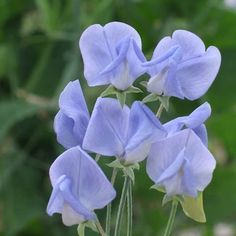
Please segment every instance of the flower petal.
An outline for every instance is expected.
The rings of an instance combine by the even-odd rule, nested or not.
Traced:
[[[216,165],[216,161],[212,155],[202,142],[198,136],[192,131],[191,130],[188,141],[188,145],[186,149],[186,155],[192,166],[193,175],[195,176],[196,180],[196,184],[198,191],[203,191],[205,188],[210,182],[212,178],[212,174],[214,170]]]
[[[129,109],[126,105],[122,108],[118,100],[110,98],[99,98],[96,103],[88,126],[87,131],[84,138],[83,147],[84,149],[98,153],[103,155],[112,156],[121,156],[124,152],[124,146],[125,138],[128,122],[129,113]]]
[[[82,144],[83,139],[88,123],[90,117],[83,94],[80,84],[78,80],[72,82],[69,82],[62,92],[59,99],[59,104],[60,110],[57,114],[54,121],[54,129],[57,135],[57,139],[59,143],[63,145],[65,148],[69,148],[78,145]]]
[[[175,30],[172,36],[172,43],[173,45],[177,45],[181,47],[182,55],[182,61],[184,61],[194,57],[200,56],[204,54],[205,52],[205,46],[201,39],[196,35],[193,33],[189,31],[183,30]]]
[[[84,63],[84,75],[90,86],[103,85],[108,84],[114,77],[113,73],[101,73],[108,65],[113,63],[113,60],[116,60],[117,56],[117,48],[121,41],[125,38],[129,38],[135,41],[139,48],[141,49],[141,39],[137,31],[130,26],[124,23],[118,22],[111,22],[103,27],[100,25],[93,25],[86,29],[82,35],[80,41],[80,47]]]
[[[190,100],[194,100],[204,95],[209,88],[213,82],[219,70],[221,62],[221,56],[219,51],[216,47],[210,46],[204,55],[184,62],[179,65],[177,75],[177,79],[180,83],[184,96]]]
[[[130,113],[128,133],[125,150],[126,152],[124,158],[126,162],[133,163],[141,161],[145,159],[149,151],[151,143],[155,140],[161,139],[166,136],[166,132],[159,120],[148,107],[140,102],[134,102],[131,108]]]
[[[198,136],[202,139],[205,144],[207,140],[207,134],[205,130],[205,127],[203,127],[203,123],[208,119],[211,113],[211,108],[209,103],[206,102],[200,106],[192,112],[189,116],[185,116],[179,117],[170,121],[165,124],[164,125],[165,129],[167,130],[169,135],[173,134],[178,131],[179,131],[185,127],[193,129],[194,129],[195,133],[200,135]]]
[[[83,212],[83,209],[79,206],[80,202],[86,209],[92,211],[95,209],[102,208],[115,198],[115,190],[95,161],[85,152],[81,148],[77,146],[70,149],[66,151],[55,160],[50,169],[50,177],[53,188],[57,188],[57,183],[61,176],[64,176],[72,182],[70,188],[59,189],[67,195],[62,195],[68,205],[69,204],[77,213],[79,208]],[[70,189],[71,194],[67,193]],[[78,209],[75,207],[77,203]],[[62,188],[61,184],[59,188]]]
[[[204,190],[211,180],[213,171],[215,167],[215,161],[212,155],[205,146],[197,135],[190,129],[185,129],[172,136],[157,142],[152,145],[147,161],[147,172],[151,179],[157,184],[165,187],[167,195],[182,195],[196,197],[198,192]]]

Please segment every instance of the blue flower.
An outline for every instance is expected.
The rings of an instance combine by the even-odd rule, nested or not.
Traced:
[[[91,86],[104,85],[111,84],[118,89],[125,90],[141,75],[145,73],[145,69],[140,65],[146,60],[141,50],[141,39],[138,33],[130,26],[124,23],[118,22],[112,22],[107,24],[103,27],[98,24],[92,25],[85,30],[82,35],[79,43],[84,64],[84,75],[90,87]]]
[[[67,150],[55,160],[50,169],[50,178],[53,188],[53,189],[47,208],[47,214],[52,215],[58,213],[62,214],[63,223],[68,226],[81,223],[81,222],[89,220],[95,220],[95,215],[94,210],[102,208],[112,201],[115,197],[116,193],[113,187],[95,161],[85,152],[79,147],[74,147]]]
[[[69,83],[64,89],[61,94],[59,100],[59,105],[60,109],[58,113],[56,114],[54,122],[54,129],[56,133],[57,137],[57,141],[61,144],[66,148],[70,148],[79,145],[81,146],[83,141],[84,135],[85,134],[90,117],[80,84],[78,80]]]
[[[146,67],[151,77],[147,86],[148,91],[160,95],[177,97],[182,99],[186,98],[190,100],[195,100],[205,94],[213,82],[218,72],[221,62],[221,56],[219,51],[215,46],[211,46],[206,50],[204,44],[200,38],[191,32],[183,30],[178,30],[173,33],[172,37],[165,37],[159,42],[154,51],[151,61],[144,63],[143,66]]]
[[[157,139],[162,138],[166,136],[166,132],[159,121],[151,111],[145,105],[140,102],[134,102],[131,109],[127,106],[122,107],[118,100],[110,98],[99,98],[96,103],[93,112],[84,138],[83,147],[84,149],[108,156],[115,156],[117,157],[126,164],[132,164],[144,160],[148,153],[152,142]]]
[[[164,126],[168,133],[168,137],[183,129],[188,128],[192,129],[200,138],[205,145],[207,146],[208,144],[208,140],[206,127],[204,123],[209,117],[211,114],[211,108],[209,103],[206,102],[200,106],[196,109],[188,116],[179,117],[164,124]]]
[[[202,192],[212,179],[212,174],[216,164],[215,159],[197,135],[190,129],[185,129],[165,139],[158,141],[152,145],[147,161],[147,172],[150,178],[154,181],[156,185],[163,188],[169,197],[177,195],[195,197],[197,198],[198,192]]]

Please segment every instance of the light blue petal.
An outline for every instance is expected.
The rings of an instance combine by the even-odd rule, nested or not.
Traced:
[[[166,191],[167,195],[183,195],[196,197],[198,192],[204,190],[206,186],[210,183],[215,165],[215,161],[212,155],[205,146],[197,135],[190,129],[185,129],[168,138],[159,141],[152,145],[147,161],[147,172],[149,176],[155,183],[164,187]]]
[[[141,161],[145,159],[149,151],[150,147],[154,140],[158,140],[164,138],[167,134],[165,130],[161,124],[159,120],[148,107],[140,102],[134,102],[131,108],[130,112],[129,123],[128,134],[126,142],[125,153],[126,151],[124,158],[126,162],[133,163]]]
[[[150,152],[147,159],[147,172],[150,178],[156,183],[161,176],[166,170],[169,167],[173,164],[176,159],[176,158],[183,149],[185,145],[186,141],[186,135],[188,134],[182,133],[178,133],[172,136],[156,142],[151,146]]]
[[[177,45],[181,48],[182,54],[182,61],[188,60],[194,57],[197,57],[203,55],[205,52],[205,46],[202,40],[196,35],[189,31],[183,30],[175,30],[172,36],[172,43],[173,45]]]
[[[179,117],[164,124],[165,129],[167,130],[169,135],[171,135],[179,131],[185,127],[193,129],[193,130],[201,139],[206,146],[207,146],[208,141],[206,128],[204,124],[203,124],[209,117],[211,113],[211,108],[209,103],[206,102],[200,106],[196,109],[188,116]]]
[[[219,50],[214,46],[209,47],[204,55],[184,62],[179,65],[178,70],[176,77],[180,84],[185,97],[189,99],[189,100],[193,100],[197,99],[206,93],[209,88],[215,79],[220,67],[221,61],[221,56]]]
[[[215,168],[216,164],[216,162],[213,156],[202,142],[198,136],[192,131],[190,131],[190,134],[188,140],[188,144],[186,150],[186,156],[188,159],[192,167],[193,175],[195,176],[196,180],[196,187],[198,191],[203,191],[205,188],[210,182],[212,178],[212,174]]]
[[[90,117],[83,94],[80,84],[78,80],[75,81],[69,83],[64,89],[61,94],[59,100],[59,105],[60,109],[55,118],[54,123],[54,129],[57,135],[57,139],[59,143],[63,145],[66,149],[77,145],[81,145],[83,140],[84,135],[87,128],[88,122]]]
[[[124,152],[124,145],[128,124],[129,113],[129,109],[126,105],[122,108],[118,100],[110,98],[99,98],[96,102],[84,139],[83,146],[84,149],[104,155],[111,156],[122,156]]]
[[[206,126],[203,124],[199,126],[198,127],[193,129],[193,130],[195,133],[201,140],[206,147],[208,147],[208,136]]]
[[[167,168],[166,169],[160,176],[157,180],[156,183],[159,184],[167,179],[168,179],[173,176],[178,172],[180,171],[185,159],[184,156],[185,158],[185,146],[178,154],[176,158],[171,165]]]
[[[102,208],[114,199],[116,193],[113,187],[95,161],[85,152],[79,147],[74,147],[66,151],[55,160],[50,169],[50,177],[52,185],[55,191],[60,193],[58,202],[60,202],[56,204],[61,204],[61,196],[64,200],[67,205],[68,205],[76,212],[81,215],[86,219],[90,219],[94,217],[92,211],[95,209]],[[62,207],[53,207],[57,212],[61,211]],[[58,185],[58,180],[62,180],[62,176],[67,176],[63,181],[59,181],[59,188]],[[54,193],[51,201],[49,202],[55,201],[55,195]],[[53,205],[50,202],[49,206]]]
[[[141,39],[138,33],[130,26],[124,23],[118,22],[111,22],[103,27],[99,25],[93,25],[86,29],[82,35],[80,41],[80,47],[84,63],[84,75],[90,86],[102,85],[111,83],[119,89],[123,90],[130,86],[136,78],[132,78],[132,70],[141,74],[140,68],[141,70],[140,52],[137,54],[136,50],[141,51]],[[133,60],[136,62],[138,61],[140,65],[137,69],[132,69]],[[138,48],[133,49],[131,42],[135,42]],[[127,81],[120,82],[125,74],[129,75],[124,79]],[[133,57],[129,57],[132,53]]]

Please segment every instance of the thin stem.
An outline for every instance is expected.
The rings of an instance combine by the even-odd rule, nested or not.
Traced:
[[[127,195],[127,211],[128,215],[127,230],[127,236],[132,236],[132,229],[133,219],[132,221],[133,216],[133,212],[132,197],[132,181],[129,181],[129,187]]]
[[[164,108],[163,104],[161,103],[156,114],[157,117],[160,118]]]
[[[99,220],[97,218],[96,225],[96,226],[100,235],[102,236],[106,236],[106,234],[101,225]]]
[[[175,198],[172,202],[172,206],[168,222],[165,232],[164,236],[170,236],[173,226],[174,222],[177,209],[178,203],[178,202]]]
[[[125,203],[129,185],[130,179],[128,176],[125,176],[124,184],[123,187],[120,201],[117,214],[115,230],[114,236],[119,236],[120,234],[121,229],[121,225],[123,214],[124,207]]]
[[[111,213],[112,205],[110,202],[107,206],[106,217],[106,235],[109,236],[110,236],[111,224]],[[116,169],[118,168],[114,168],[112,174],[111,181],[112,185],[114,185],[118,170]]]

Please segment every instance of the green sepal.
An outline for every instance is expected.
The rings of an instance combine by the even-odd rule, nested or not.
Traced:
[[[105,97],[111,95],[116,95],[117,91],[117,89],[111,85],[107,87],[100,95],[100,97]]]
[[[86,227],[89,228],[95,232],[99,233],[98,232],[98,231],[95,221],[86,221],[84,222],[79,224],[77,230],[79,236],[85,236],[85,229]]]
[[[93,231],[98,233],[99,232],[97,228],[96,223],[95,221],[86,221],[85,224],[86,227],[91,229]]]
[[[147,88],[147,83],[149,82],[145,81],[141,81],[140,84],[141,85],[146,88]]]
[[[165,194],[162,201],[162,206],[166,205],[167,203],[173,200],[173,197],[171,197],[166,194]]]
[[[126,92],[124,91],[121,92],[117,91],[116,94],[116,96],[120,103],[122,107],[125,105],[126,97]]]
[[[77,231],[79,236],[85,236],[85,224],[84,223],[80,223],[78,226]]]
[[[147,103],[156,101],[160,98],[157,97],[159,96],[153,93],[152,93],[148,95],[142,100],[143,103]]]
[[[183,202],[182,200],[181,205],[185,214],[185,215],[194,220],[201,223],[205,223],[206,222],[206,218],[203,205],[203,193],[201,192],[200,191],[197,198],[190,197],[186,197],[188,196],[183,197]]]
[[[134,184],[135,180],[135,176],[134,171],[132,167],[124,167],[123,169],[124,175],[129,176],[129,177],[132,181]]]
[[[107,164],[108,167],[122,169],[124,168],[124,164],[123,166],[120,161],[118,160],[120,159],[117,159],[111,162],[112,163]]]
[[[158,99],[161,103],[167,112],[169,109],[169,97],[163,96],[158,96]]]
[[[162,186],[157,185],[153,185],[149,188],[152,189],[154,189],[163,193],[165,193],[165,188]]]
[[[130,86],[127,90],[123,91],[126,93],[143,93],[143,91],[139,88],[134,86]]]

